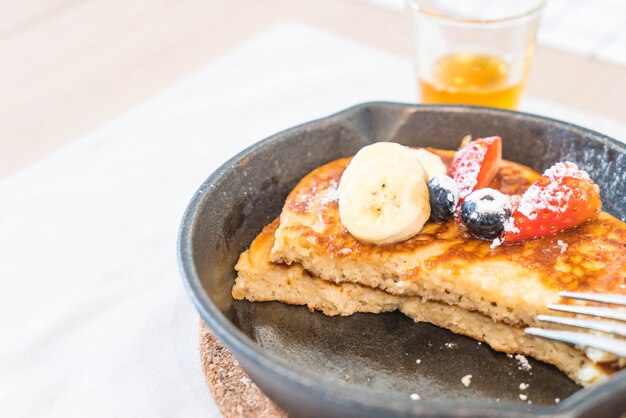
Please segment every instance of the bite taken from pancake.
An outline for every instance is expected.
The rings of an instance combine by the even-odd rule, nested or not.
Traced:
[[[304,177],[287,197],[278,222],[265,229],[264,251],[254,251],[255,245],[240,258],[233,296],[254,301],[276,300],[294,304],[304,304],[330,315],[399,310],[418,321],[426,321],[486,342],[496,350],[530,355],[555,365],[581,384],[591,384],[623,366],[621,360],[607,354],[591,356],[582,348],[547,342],[523,334],[523,327],[540,325],[535,316],[548,313],[547,304],[560,302],[559,291],[568,290],[607,293],[626,293],[626,224],[601,210],[600,191],[586,173],[570,162],[558,162],[541,175],[528,167],[502,159],[502,139],[496,136],[464,142],[457,152],[425,148],[417,150],[390,143],[377,143],[364,148],[352,158],[339,159],[319,167]],[[444,321],[446,315],[457,320]]]

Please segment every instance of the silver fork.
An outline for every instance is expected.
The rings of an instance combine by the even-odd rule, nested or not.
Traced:
[[[558,330],[549,330],[531,327],[524,330],[528,334],[578,345],[584,347],[594,348],[626,358],[626,340],[595,334]],[[537,320],[613,334],[622,337],[626,337],[626,324],[614,321],[591,319],[582,319],[569,317],[545,315],[538,315]],[[551,304],[547,307],[552,310],[577,314],[626,322],[626,310],[606,307],[598,307],[558,304]],[[626,306],[626,295],[567,292],[560,292],[559,296],[565,298],[597,302],[616,305]]]

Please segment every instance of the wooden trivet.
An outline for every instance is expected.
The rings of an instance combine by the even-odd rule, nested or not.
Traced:
[[[229,351],[210,331],[202,319],[200,325],[200,342],[199,346],[202,366],[207,384],[215,402],[225,418],[243,417],[286,418],[287,414],[278,407],[253,383],[234,357]]]

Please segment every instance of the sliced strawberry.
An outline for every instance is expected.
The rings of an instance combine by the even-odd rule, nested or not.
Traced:
[[[598,188],[589,177],[587,173],[581,170],[573,163],[567,162],[556,164],[545,172],[522,196],[520,203],[514,211],[510,219],[506,222],[502,239],[502,243],[510,243],[535,239],[556,234],[584,223],[598,216],[602,207]]]
[[[470,142],[456,152],[450,167],[451,176],[457,183],[459,187],[459,204],[474,190],[487,187],[496,175],[500,167],[502,158],[502,146],[500,137],[494,136],[495,137],[481,138]]]

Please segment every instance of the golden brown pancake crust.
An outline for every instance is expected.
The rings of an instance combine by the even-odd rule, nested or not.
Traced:
[[[301,214],[309,214],[313,200],[318,199],[322,203],[316,211],[325,226],[321,232],[308,227],[289,226],[321,247],[333,258],[345,257],[347,253],[367,259],[387,253],[411,252],[435,242],[447,243],[444,253],[426,260],[422,268],[429,270],[443,264],[449,269],[479,260],[500,260],[513,261],[538,272],[543,284],[547,287],[559,290],[586,291],[626,294],[626,225],[607,213],[602,213],[598,219],[554,236],[512,245],[505,245],[491,249],[491,242],[480,240],[470,235],[466,228],[452,220],[442,224],[428,222],[420,233],[407,241],[392,244],[378,245],[360,242],[350,235],[340,222],[336,190],[342,175],[351,158],[343,158],[321,166],[302,179],[286,200],[285,210]],[[539,176],[537,172],[522,165],[503,160],[502,168],[490,186],[506,194],[515,195],[523,193]],[[412,269],[403,273],[402,280],[418,281],[420,269]],[[450,162],[453,152],[429,149],[440,155],[446,164]]]

